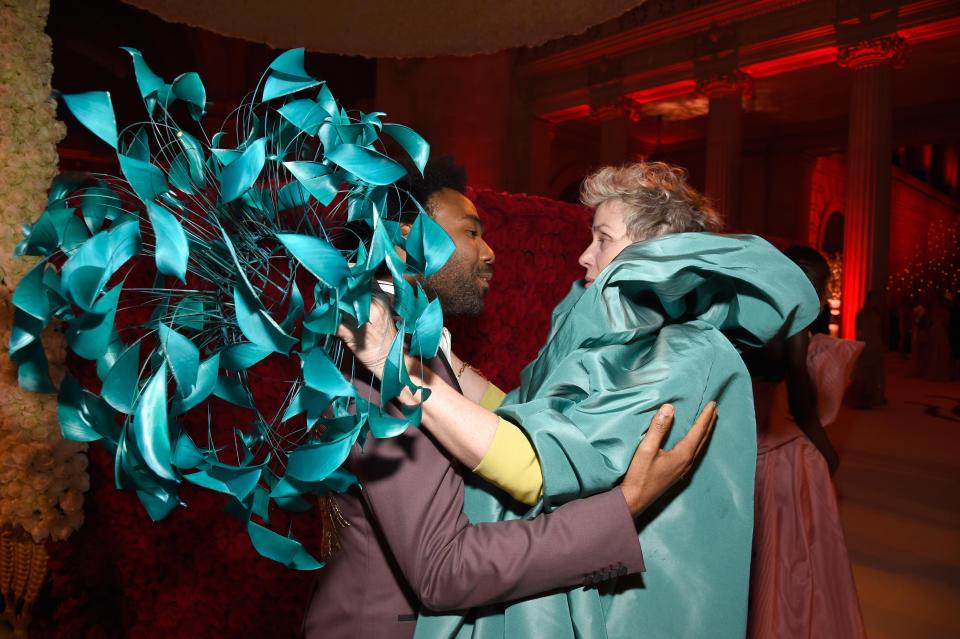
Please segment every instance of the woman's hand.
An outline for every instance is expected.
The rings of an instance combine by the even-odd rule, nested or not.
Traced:
[[[337,330],[337,335],[353,353],[356,360],[371,371],[377,378],[381,379],[386,358],[391,344],[397,333],[389,304],[389,298],[378,289],[371,295],[369,321],[358,327],[352,317],[345,317]]]
[[[717,408],[715,402],[709,402],[686,435],[669,451],[661,450],[661,444],[673,424],[674,408],[668,404],[663,405],[652,420],[646,435],[637,448],[620,487],[634,518],[690,470],[710,436],[717,421]]]

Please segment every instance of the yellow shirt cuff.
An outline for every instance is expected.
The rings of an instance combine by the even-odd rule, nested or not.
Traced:
[[[492,412],[501,405],[507,394],[497,387],[492,383],[489,383],[484,393],[479,402],[479,405],[483,408]]]
[[[537,503],[542,494],[542,470],[534,448],[523,431],[510,422],[500,418],[493,440],[485,456],[473,471],[491,483],[502,489],[520,502],[531,506]]]

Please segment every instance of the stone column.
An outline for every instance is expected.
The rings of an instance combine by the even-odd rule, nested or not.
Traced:
[[[530,149],[528,194],[550,197],[556,194],[550,193],[551,163],[551,157],[553,142],[557,132],[557,125],[549,121],[534,117],[530,125]]]
[[[706,193],[728,226],[737,227],[739,222],[741,159],[741,101],[744,94],[752,92],[752,78],[743,72],[733,71],[698,81],[698,92],[709,99],[706,164]]]
[[[891,75],[893,65],[903,59],[906,41],[897,36],[887,36],[841,48],[838,54],[838,63],[852,72],[847,161],[846,196],[844,230],[841,335],[852,339],[855,334],[855,317],[870,290],[885,291],[889,245],[892,150],[891,143],[892,116]]]
[[[600,151],[599,160],[601,165],[609,165],[618,166],[626,163],[629,157],[629,128],[630,120],[622,115],[617,115],[600,121]]]

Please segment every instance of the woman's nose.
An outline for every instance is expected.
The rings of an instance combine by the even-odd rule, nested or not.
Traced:
[[[592,251],[592,244],[578,257],[578,262],[582,267],[587,268],[593,264]]]

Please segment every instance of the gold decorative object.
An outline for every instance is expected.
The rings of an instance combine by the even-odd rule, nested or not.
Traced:
[[[5,525],[0,531],[0,593],[2,593],[4,605],[4,617],[10,629],[0,626],[0,636],[27,637],[27,631],[31,618],[32,608],[38,596],[46,575],[48,555],[44,545],[34,541],[25,531]]]

